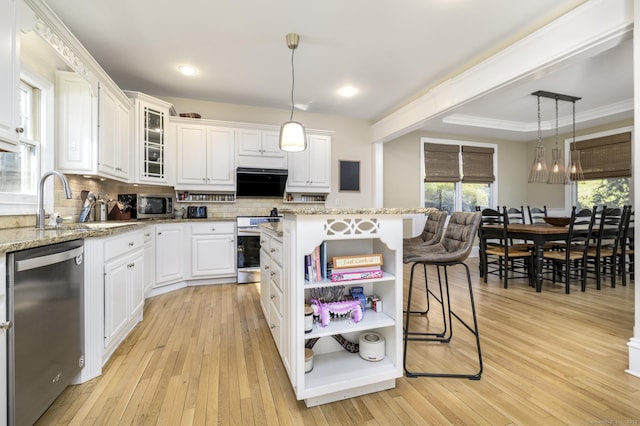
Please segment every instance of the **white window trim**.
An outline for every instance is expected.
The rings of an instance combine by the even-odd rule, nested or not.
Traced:
[[[634,128],[633,126],[629,126],[580,136],[575,138],[575,142],[591,139],[613,135],[627,132],[631,132],[631,154],[632,162],[633,164],[634,152],[634,136],[633,132]],[[573,183],[569,185],[565,185],[565,214],[570,216],[571,208],[572,206],[577,205],[577,186]],[[564,149],[565,153],[564,158],[566,164],[569,155],[571,142],[573,142],[573,138],[572,137],[564,139]],[[634,179],[632,178],[629,183],[630,189],[631,204],[633,205],[634,193]]]
[[[40,168],[37,175],[40,176],[43,170],[53,170],[54,158],[54,84],[48,80],[23,66],[21,71],[20,79],[40,90],[41,94],[40,106],[40,116],[42,117],[39,162]],[[26,196],[22,194],[2,194],[0,197],[0,216],[13,215],[26,215],[31,214],[35,215],[37,207],[37,194]],[[53,206],[53,183],[51,178],[45,187],[44,196],[44,202],[45,210],[52,210]]]
[[[423,188],[425,172],[424,144],[427,143],[449,145],[470,146],[490,148],[494,148],[493,163],[493,167],[495,180],[491,186],[491,197],[494,202],[497,202],[498,186],[499,179],[497,163],[498,153],[498,145],[493,143],[480,142],[474,141],[451,139],[445,139],[425,137],[420,137],[420,175],[422,179],[421,188]],[[461,211],[462,207],[460,197],[456,197],[454,209],[456,211]],[[424,207],[425,201],[424,190],[421,189],[420,200],[420,205]],[[456,185],[460,185],[459,181]]]

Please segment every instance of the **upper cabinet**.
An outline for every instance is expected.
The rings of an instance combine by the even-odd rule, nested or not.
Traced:
[[[286,189],[287,192],[313,192],[315,193],[330,192],[331,186],[331,137],[327,135],[307,135],[308,146],[306,150],[301,152],[289,153],[289,172]]]
[[[131,123],[132,105],[131,101],[118,92],[111,90],[105,85],[99,84],[98,144],[99,148],[98,157],[98,172],[121,181],[128,181],[130,176],[132,152],[131,147]]]
[[[136,182],[145,183],[168,184],[167,157],[167,148],[166,128],[171,104],[156,98],[138,92],[126,91],[124,93],[134,101],[134,144],[137,154],[136,158],[137,176]]]
[[[238,167],[273,168],[287,168],[287,154],[279,149],[279,132],[274,130],[246,129],[238,129],[237,133],[238,145],[238,150],[237,163]]]
[[[233,128],[219,126],[193,119],[171,119],[175,127],[177,158],[176,189],[195,189],[207,191],[235,191],[235,132]]]
[[[56,143],[55,141],[57,168],[67,173],[88,174],[96,174],[96,137],[95,133],[97,129],[93,88],[84,78],[74,72],[58,71],[56,75],[56,107],[57,115]]]
[[[20,127],[18,102],[19,80],[19,41],[17,29],[17,0],[0,0],[0,41],[0,55],[3,59],[0,63],[0,100],[0,150],[16,151],[21,131]]]

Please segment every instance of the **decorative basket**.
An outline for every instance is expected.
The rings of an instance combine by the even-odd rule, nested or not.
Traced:
[[[555,226],[565,226],[569,224],[571,219],[570,217],[544,217],[544,221],[549,224]]]
[[[180,113],[179,116],[182,117],[189,118],[193,118],[200,119],[201,117],[201,115],[197,113]]]

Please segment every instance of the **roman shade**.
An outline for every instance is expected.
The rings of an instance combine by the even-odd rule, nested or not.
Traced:
[[[460,179],[459,154],[460,148],[458,145],[438,144],[424,143],[424,150],[425,174],[424,182],[458,182]]]
[[[469,146],[462,146],[462,159],[463,171],[462,182],[467,183],[493,183],[495,179],[493,167],[493,161],[494,149],[492,148]]]
[[[631,177],[631,132],[627,132],[618,134],[571,143],[571,149],[576,149],[580,151],[580,159],[585,179],[596,179],[622,177]]]

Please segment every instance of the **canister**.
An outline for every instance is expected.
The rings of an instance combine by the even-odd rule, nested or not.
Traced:
[[[306,373],[310,372],[313,368],[313,358],[314,354],[311,348],[305,348],[305,373]]]
[[[305,333],[310,333],[313,329],[313,310],[310,305],[306,304],[305,306],[304,321],[304,329]]]

